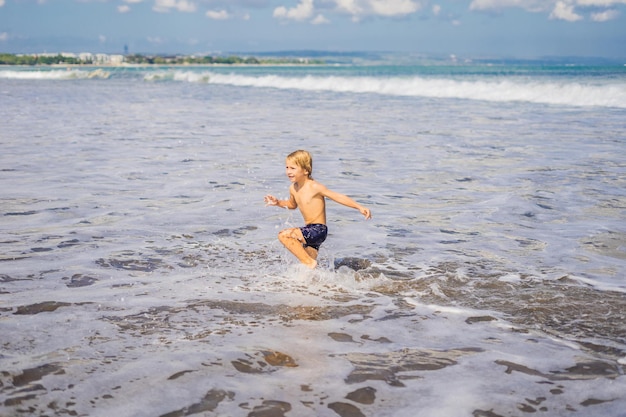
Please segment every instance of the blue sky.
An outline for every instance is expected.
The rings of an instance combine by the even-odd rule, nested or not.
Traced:
[[[157,53],[212,54],[234,52],[263,52],[293,50],[351,51],[393,51],[446,56],[452,54],[462,57],[504,57],[533,58],[545,56],[576,56],[626,58],[626,0],[178,0],[0,0],[0,52],[19,53],[58,52],[90,52],[123,53],[126,45],[130,53]]]

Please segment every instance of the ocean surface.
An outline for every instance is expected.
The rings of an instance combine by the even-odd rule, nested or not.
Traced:
[[[626,416],[626,69],[623,65],[504,63],[471,63],[218,67],[0,67],[0,416],[130,416],[371,417]],[[303,224],[299,212],[263,206],[266,193],[287,198],[289,182],[284,173],[284,156],[297,149],[308,149],[314,157],[313,176],[331,189],[348,195],[371,209],[374,217],[366,222],[358,211],[328,201],[329,236],[320,251],[320,267],[312,272],[299,264],[276,239],[279,230]]]

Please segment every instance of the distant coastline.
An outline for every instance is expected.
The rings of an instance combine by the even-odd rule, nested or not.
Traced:
[[[259,58],[251,56],[245,57],[233,55],[229,56],[212,56],[148,55],[137,54],[127,55],[116,55],[83,53],[77,54],[71,53],[17,54],[6,54],[0,53],[0,65],[41,66],[66,65],[103,66],[138,65],[323,65],[327,63],[322,59],[316,59],[296,57],[273,57]]]
[[[128,66],[210,66],[255,66],[266,66],[347,65],[468,65],[529,65],[533,66],[554,65],[585,66],[613,66],[626,67],[623,59],[613,58],[570,56],[548,56],[529,58],[487,56],[461,57],[454,55],[427,55],[416,53],[372,52],[356,51],[349,52],[298,50],[262,52],[253,53],[239,52],[212,55],[204,54],[183,55],[179,54],[131,54],[73,53],[66,52],[21,54],[17,53],[0,53],[0,66],[98,66],[105,67]]]

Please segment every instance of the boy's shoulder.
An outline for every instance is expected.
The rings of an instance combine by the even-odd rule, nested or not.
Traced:
[[[318,191],[324,188],[325,188],[324,185],[317,181],[311,178],[310,178],[306,180],[305,186],[314,191]]]
[[[296,193],[294,192],[299,192],[303,191],[307,193],[317,193],[322,192],[327,189],[323,184],[309,177],[305,182],[300,188],[297,184],[290,184],[290,191]]]
[[[319,191],[324,190],[327,188],[323,184],[315,180],[311,179],[310,180],[310,185],[314,190]]]

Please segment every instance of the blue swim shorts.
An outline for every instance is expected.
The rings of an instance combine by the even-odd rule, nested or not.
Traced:
[[[327,226],[323,224],[309,224],[305,226],[300,228],[304,237],[306,243],[302,245],[305,247],[310,247],[316,250],[319,250],[320,245],[324,242],[327,236]]]

